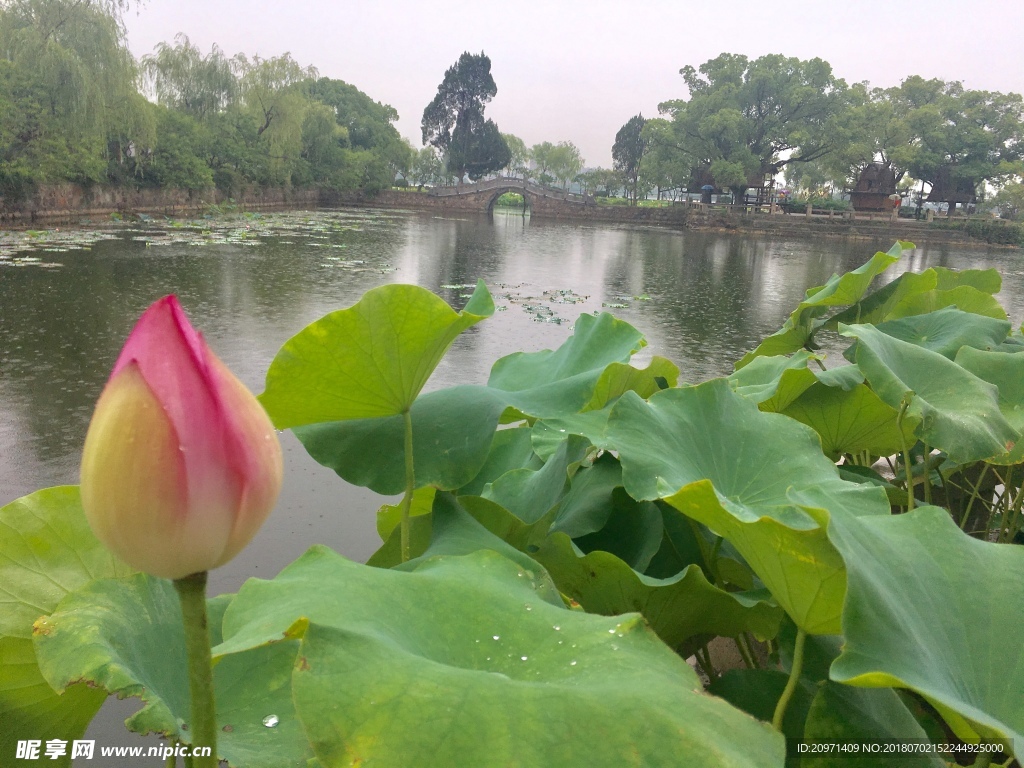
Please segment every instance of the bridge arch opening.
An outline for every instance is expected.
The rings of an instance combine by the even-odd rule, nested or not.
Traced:
[[[525,216],[531,213],[530,197],[522,187],[507,187],[496,190],[489,200],[487,208],[488,215],[493,216],[496,210],[505,213]]]

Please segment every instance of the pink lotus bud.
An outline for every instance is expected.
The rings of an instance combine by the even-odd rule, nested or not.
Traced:
[[[96,536],[125,562],[145,572],[171,580],[214,568],[231,560],[252,539],[275,504],[282,481],[281,448],[267,414],[245,386],[215,356],[189,322],[175,296],[168,296],[154,303],[138,320],[97,403],[85,442],[81,471],[81,497],[86,516]]]

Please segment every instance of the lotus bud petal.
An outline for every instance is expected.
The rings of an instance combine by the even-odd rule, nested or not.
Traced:
[[[281,448],[267,414],[246,387],[217,358],[190,324],[174,295],[155,302],[138,320],[99,399],[86,437],[81,469],[81,497],[86,516],[97,538],[127,563],[154,576],[175,579],[224,565],[250,542],[275,504],[282,482]]]

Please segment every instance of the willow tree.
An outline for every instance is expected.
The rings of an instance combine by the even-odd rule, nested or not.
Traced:
[[[236,55],[231,61],[239,74],[241,107],[256,120],[256,139],[269,158],[270,180],[275,183],[289,183],[292,167],[301,156],[303,126],[307,112],[312,103],[308,95],[308,80],[318,77],[315,67],[302,67],[287,53],[280,56],[266,59],[256,56],[250,58],[243,54]]]
[[[566,187],[581,171],[585,161],[580,151],[572,142],[562,141],[555,146],[550,155],[551,174]]]
[[[549,183],[554,178],[550,173],[552,167],[556,145],[548,141],[544,141],[532,146],[529,151],[529,158],[533,164],[533,174],[542,183]]]
[[[200,121],[207,120],[230,106],[238,94],[239,84],[231,61],[214,43],[209,54],[203,55],[184,33],[175,36],[175,44],[160,43],[156,46],[154,54],[143,57],[142,64],[146,78],[160,104],[185,113]]]
[[[506,168],[507,174],[517,175],[525,179],[529,171],[529,151],[523,140],[514,134],[506,133],[502,133],[502,137],[510,152],[510,160]]]
[[[17,73],[18,91],[5,94],[21,109],[28,124],[17,147],[8,147],[8,154],[21,152],[33,156],[42,182],[62,178],[101,180],[106,165],[107,140],[134,123],[145,127],[144,105],[136,97],[136,64],[125,42],[125,31],[120,14],[127,6],[127,2],[92,0],[4,0],[0,5],[0,55]],[[44,168],[60,169],[56,175]]]

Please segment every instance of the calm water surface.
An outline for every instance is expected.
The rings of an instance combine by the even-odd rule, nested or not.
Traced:
[[[428,390],[458,383],[485,383],[491,364],[503,354],[557,347],[570,333],[579,313],[608,310],[642,330],[650,344],[636,359],[662,354],[680,365],[683,381],[695,382],[730,372],[733,361],[780,325],[807,288],[858,265],[891,242],[755,240],[740,236],[550,223],[497,213],[495,218],[456,219],[370,210],[275,214],[254,219],[206,222],[198,228],[120,230],[86,250],[75,247],[81,233],[67,232],[66,250],[33,253],[41,262],[13,266],[19,255],[0,249],[0,505],[45,486],[76,482],[80,451],[93,406],[125,338],[141,311],[162,295],[174,292],[214,350],[254,392],[262,392],[266,369],[281,343],[323,314],[353,304],[365,290],[390,282],[418,283],[460,307],[477,279],[485,280],[502,311],[460,337],[428,384]],[[384,497],[348,485],[309,459],[297,441],[285,433],[285,483],[279,505],[252,545],[230,564],[211,574],[211,593],[235,591],[248,576],[270,577],[314,543],[325,543],[353,559],[364,560],[378,547],[374,513]],[[1000,269],[1004,278],[1001,299],[1017,325],[1024,314],[1024,261],[1017,252],[941,246],[912,251],[888,275],[935,266]],[[134,708],[123,703],[115,714],[106,712],[90,732],[106,746],[130,743],[117,721]]]

